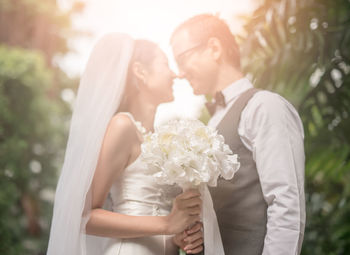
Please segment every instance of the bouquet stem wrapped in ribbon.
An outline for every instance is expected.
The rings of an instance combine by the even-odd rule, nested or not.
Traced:
[[[205,253],[219,255],[224,254],[222,242],[215,212],[213,207],[213,203],[207,185],[214,187],[217,185],[217,180],[220,176],[227,180],[232,179],[234,175],[240,167],[237,157],[225,143],[223,136],[219,135],[216,130],[203,124],[200,120],[180,119],[171,121],[161,126],[153,133],[146,134],[142,148],[142,160],[147,164],[150,174],[156,179],[159,184],[166,184],[170,185],[177,184],[185,190],[191,188],[198,188],[201,193],[203,204],[203,210],[202,215],[204,231],[204,241]]]

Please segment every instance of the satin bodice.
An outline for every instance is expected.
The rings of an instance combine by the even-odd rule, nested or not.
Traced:
[[[135,161],[125,168],[123,172],[113,184],[110,191],[110,197],[112,204],[112,211],[130,215],[146,215],[150,216],[167,215],[171,210],[173,199],[182,192],[181,188],[176,185],[160,185],[155,180],[148,172],[147,166],[141,161],[141,155],[139,155]],[[129,113],[125,113],[131,118],[140,132],[145,133],[144,129],[140,123],[134,120],[133,116]]]

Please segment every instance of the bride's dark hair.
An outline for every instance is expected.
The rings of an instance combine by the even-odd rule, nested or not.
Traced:
[[[151,67],[156,56],[156,52],[159,47],[157,44],[151,41],[141,39],[139,40],[135,40],[133,53],[129,63],[127,76],[126,85],[122,101],[120,106],[117,112],[122,111],[126,111],[126,103],[131,96],[138,92],[138,89],[142,82],[136,76],[133,71],[133,63],[137,62],[141,63],[146,69]]]
[[[133,54],[129,64],[127,80],[127,86],[135,87],[139,86],[139,82],[133,71],[133,63],[138,62],[145,66],[146,68],[151,66],[156,55],[156,51],[158,47],[159,46],[155,43],[151,41],[145,40],[135,40]]]

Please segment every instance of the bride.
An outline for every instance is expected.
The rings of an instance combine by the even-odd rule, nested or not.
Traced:
[[[155,112],[158,104],[172,100],[172,85],[175,74],[169,69],[166,56],[155,43],[143,40],[134,40],[123,34],[111,34],[102,38],[94,48],[81,80],[73,113],[65,158],[56,191],[53,217],[47,254],[83,255],[88,254],[122,255],[131,254],[177,254],[178,250],[172,239],[172,235],[182,233],[192,225],[191,231],[185,231],[191,238],[186,248],[188,253],[196,253],[202,249],[202,234],[199,226],[201,206],[200,194],[192,189],[183,193],[177,186],[159,186],[147,173],[145,167],[140,160],[140,146],[143,141],[143,134],[148,131],[152,131]]]

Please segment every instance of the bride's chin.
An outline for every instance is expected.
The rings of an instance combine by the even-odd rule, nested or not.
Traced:
[[[169,96],[165,98],[164,98],[161,100],[160,101],[158,105],[160,104],[173,102],[174,100],[174,96],[172,95],[170,96]]]
[[[174,97],[172,94],[165,103],[169,103],[174,101]]]

